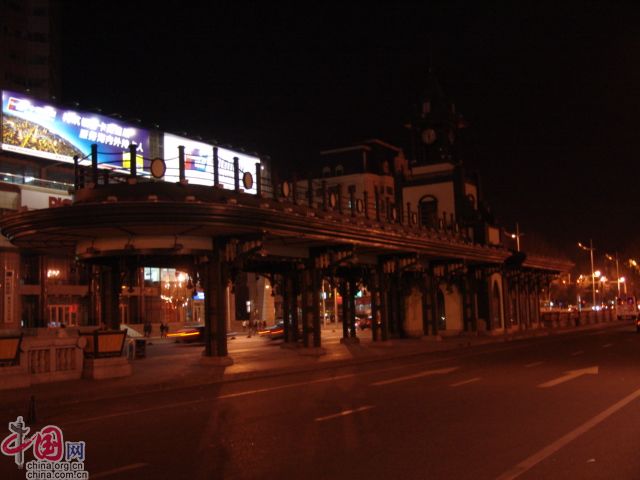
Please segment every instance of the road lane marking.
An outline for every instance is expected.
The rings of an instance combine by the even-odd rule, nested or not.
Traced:
[[[596,375],[598,374],[598,366],[595,366],[582,369],[574,370],[566,372],[566,374],[560,377],[538,385],[538,388],[547,388],[552,387],[557,385],[571,380],[587,374]]]
[[[149,465],[146,463],[135,463],[137,464],[132,464],[121,467],[107,471],[102,472],[95,474],[91,474],[90,477],[91,479],[102,478],[110,476],[127,471],[136,469],[144,467]]]
[[[360,407],[356,409],[345,410],[339,413],[321,417],[315,418],[316,422],[324,421],[345,416],[349,415],[374,408],[374,405],[365,405],[367,406]]]
[[[450,386],[452,387],[456,387],[472,383],[481,380],[481,377],[477,377],[470,379],[466,380],[451,384]]]
[[[497,480],[513,480],[529,470],[539,463],[555,453],[580,436],[587,432],[630,403],[640,397],[640,389],[635,391],[570,432],[543,448],[498,477]]]
[[[584,351],[580,350],[572,353],[571,352],[571,356],[576,356],[580,355],[584,353]]]
[[[64,425],[81,423],[119,417],[129,415],[135,415],[164,409],[188,406],[213,400],[232,398],[260,393],[313,384],[321,383],[353,377],[359,374],[344,374],[346,375],[336,376],[328,378],[282,385],[247,391],[207,398],[202,398],[188,401],[171,403],[139,409],[131,410],[98,416],[66,421]]]
[[[612,346],[614,344],[608,343],[603,345],[602,344],[602,348],[608,348]]]
[[[416,374],[399,377],[393,379],[375,382],[370,385],[374,386],[379,386],[391,384],[423,377],[428,376],[440,374],[445,374],[450,373],[458,369],[460,367],[452,367],[448,368],[429,370],[427,370]]]
[[[216,397],[214,398],[221,399],[233,398],[237,397],[272,391],[314,384],[354,377],[360,375],[355,373],[353,374],[347,374],[333,377],[302,382],[299,382],[271,387],[240,392],[222,395]]]
[[[530,368],[538,366],[543,364],[545,362],[539,361],[538,362],[534,362],[524,365],[525,368]]]

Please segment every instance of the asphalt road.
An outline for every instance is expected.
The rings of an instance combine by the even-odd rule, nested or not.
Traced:
[[[302,374],[285,375],[79,403],[72,398],[48,409],[44,422],[62,427],[66,440],[86,442],[86,467],[92,479],[475,479],[640,479],[640,369],[640,338],[630,326],[495,344]],[[25,478],[9,457],[0,457],[0,478]]]

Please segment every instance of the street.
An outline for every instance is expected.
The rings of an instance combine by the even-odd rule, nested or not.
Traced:
[[[498,342],[466,349],[392,359],[351,366],[199,386],[78,403],[73,399],[48,408],[36,426],[56,425],[63,429],[65,440],[87,442],[85,467],[92,479],[269,479],[273,478],[336,479],[558,479],[640,479],[640,460],[636,452],[640,434],[640,337],[631,325],[509,342]],[[25,478],[25,473],[18,471],[11,457],[0,458],[0,479]],[[16,419],[6,414],[0,420],[5,424]]]

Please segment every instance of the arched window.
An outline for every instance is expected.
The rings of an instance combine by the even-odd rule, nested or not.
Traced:
[[[468,204],[473,211],[477,210],[476,200],[474,195],[470,194],[467,194],[466,197]]]
[[[335,168],[335,176],[339,176],[344,174],[344,167],[341,165],[337,165]]]
[[[438,201],[434,196],[428,195],[421,198],[419,202],[419,212],[421,223],[424,226],[436,228],[438,224]]]
[[[322,168],[322,177],[327,177],[331,175],[331,171],[330,167],[326,166]]]

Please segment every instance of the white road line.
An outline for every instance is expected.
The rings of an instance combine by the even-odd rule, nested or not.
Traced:
[[[135,463],[137,464],[132,464],[121,467],[107,471],[102,472],[95,474],[90,474],[90,479],[102,478],[110,476],[127,471],[136,469],[144,467],[149,465],[146,463]]]
[[[354,377],[359,374],[346,374],[343,375],[303,382],[299,382],[277,386],[275,387],[269,387],[241,392],[231,394],[221,395],[215,398],[219,399],[223,399],[232,398],[266,392],[301,386],[327,382],[337,380]]]
[[[608,348],[612,346],[614,344],[608,343],[603,345],[602,344],[602,348]]]
[[[518,477],[532,468],[539,463],[555,453],[571,442],[591,429],[633,401],[640,397],[640,389],[638,389],[570,432],[561,437],[529,457],[511,469],[499,476],[496,480],[511,480]]]
[[[451,367],[449,368],[444,368],[440,369],[428,370],[415,374],[396,378],[388,380],[383,381],[375,382],[370,385],[374,386],[380,386],[395,383],[422,377],[440,374],[444,374],[452,372],[458,369],[460,367]]]
[[[456,383],[450,384],[450,387],[457,387],[463,385],[469,384],[481,380],[481,377],[476,377],[474,378],[462,381]]]
[[[346,374],[344,375],[304,382],[301,382],[247,391],[207,398],[202,398],[195,400],[180,402],[149,407],[141,409],[131,410],[98,416],[75,420],[66,421],[64,425],[82,423],[105,419],[150,412],[163,409],[181,407],[201,403],[218,399],[225,399],[278,390],[300,386],[327,382],[356,376],[358,374]]]
[[[580,355],[584,353],[585,352],[581,350],[579,351],[578,351],[571,353],[571,356],[576,356]]]
[[[366,406],[360,407],[356,409],[346,410],[339,413],[321,417],[315,418],[316,422],[324,421],[345,416],[374,408],[371,404]]]
[[[530,368],[538,366],[543,364],[545,362],[539,361],[538,362],[534,362],[524,365],[525,368]]]
[[[565,371],[565,375],[549,381],[538,385],[539,388],[549,388],[561,384],[579,377],[585,375],[597,375],[599,371],[598,366],[594,366],[586,368],[574,370],[566,372]]]

